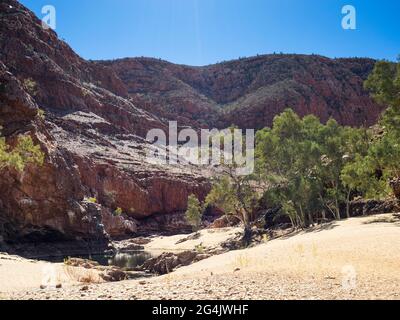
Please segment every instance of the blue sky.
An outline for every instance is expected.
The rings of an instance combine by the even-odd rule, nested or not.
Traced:
[[[19,0],[42,18],[41,9],[44,5],[53,4],[57,11],[57,34],[67,41],[78,54],[87,59],[107,59],[142,56],[161,58],[176,63],[194,65],[204,65],[241,57],[274,52],[316,54],[332,57],[351,57],[356,56],[395,60],[400,53],[400,1],[395,0],[196,0]],[[357,11],[357,30],[343,30],[341,26],[342,15],[341,10],[343,5],[353,5]]]

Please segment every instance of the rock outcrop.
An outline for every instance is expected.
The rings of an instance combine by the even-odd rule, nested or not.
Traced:
[[[240,224],[240,220],[238,217],[231,215],[224,215],[214,220],[213,223],[208,226],[208,228],[214,229],[218,229],[223,228],[232,227],[236,226]]]
[[[208,258],[212,255],[209,254],[199,253],[195,251],[185,251],[178,253],[166,252],[157,257],[149,259],[139,268],[148,272],[157,274],[162,275],[167,274],[171,272],[180,267],[189,265],[195,262],[197,262]]]

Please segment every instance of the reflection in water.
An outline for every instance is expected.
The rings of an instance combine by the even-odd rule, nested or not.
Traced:
[[[86,259],[98,262],[101,266],[115,266],[126,269],[128,270],[139,266],[143,264],[147,260],[155,256],[149,252],[145,251],[133,251],[128,253],[119,253],[114,256],[101,254],[93,255],[83,255],[60,257],[55,257],[49,258],[44,260],[51,262],[62,262],[66,259],[71,258],[79,258]]]
[[[141,251],[136,251],[138,252],[120,253],[109,259],[108,260],[108,265],[119,266],[117,267],[130,269],[141,265],[147,260],[151,258],[152,258],[152,256],[149,252]]]

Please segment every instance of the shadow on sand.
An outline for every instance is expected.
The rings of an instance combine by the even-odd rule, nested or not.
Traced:
[[[313,226],[307,229],[293,229],[283,234],[275,236],[273,239],[282,239],[282,240],[291,238],[292,237],[301,234],[313,233],[317,233],[323,231],[331,230],[338,226],[338,225],[337,221],[332,221],[328,222]]]

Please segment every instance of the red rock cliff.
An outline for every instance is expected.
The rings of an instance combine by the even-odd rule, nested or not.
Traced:
[[[102,238],[134,233],[146,227],[146,218],[155,215],[173,215],[185,211],[188,194],[193,193],[204,199],[209,187],[208,182],[200,172],[194,173],[192,168],[175,166],[167,168],[146,164],[145,155],[149,145],[143,138],[149,129],[166,127],[165,123],[156,116],[135,106],[127,93],[127,88],[111,68],[85,61],[75,54],[53,31],[42,29],[40,22],[33,14],[16,1],[10,0],[0,2],[0,78],[1,82],[0,103],[0,124],[3,128],[3,133],[11,143],[18,134],[30,134],[46,155],[45,164],[41,167],[29,166],[23,174],[10,170],[1,170],[0,175],[0,231],[4,237],[30,239],[30,234],[39,233],[50,239],[75,238]],[[116,208],[122,208],[123,215],[113,214]],[[169,229],[161,220],[158,229]],[[40,116],[39,108],[44,111],[44,117]],[[96,198],[97,203],[93,203],[88,198]]]

